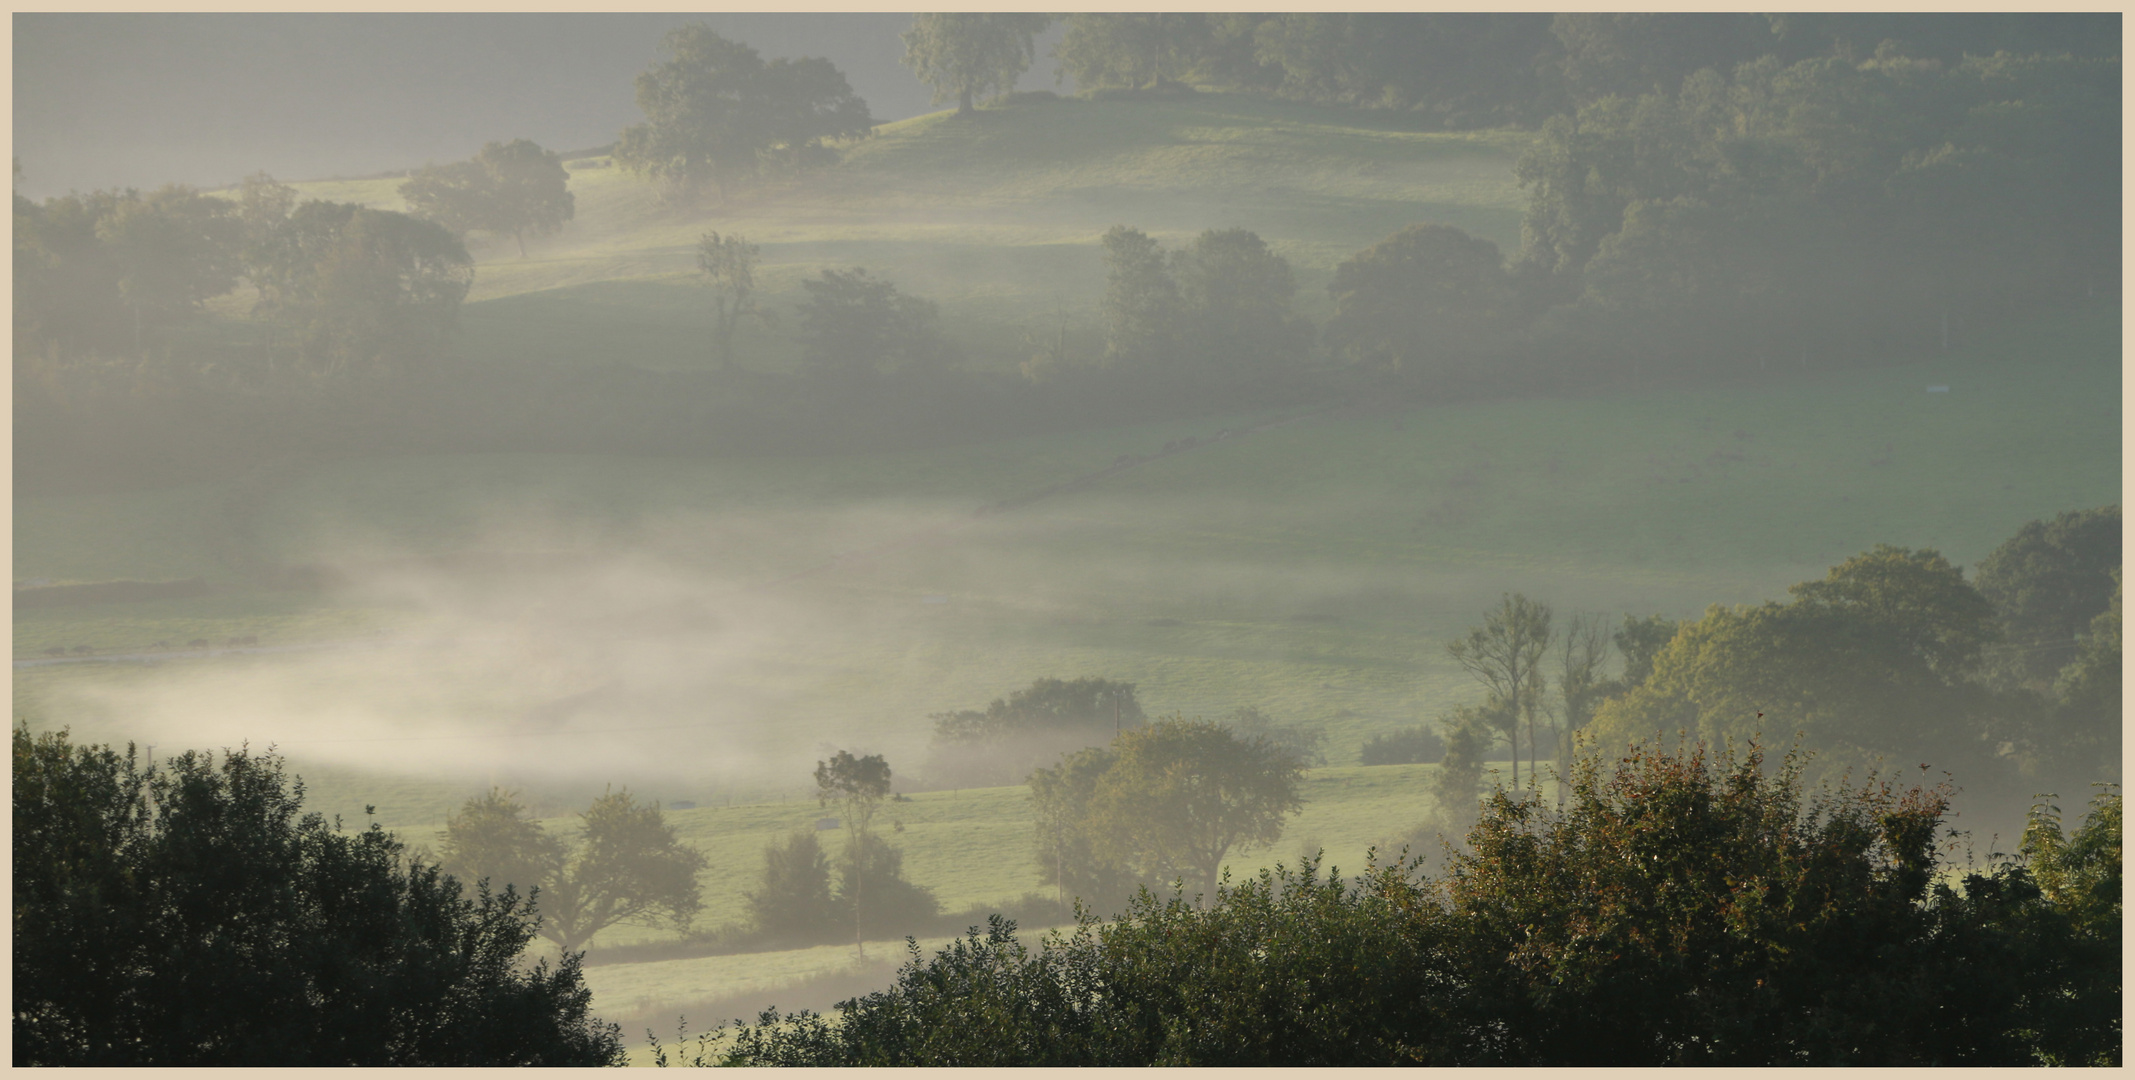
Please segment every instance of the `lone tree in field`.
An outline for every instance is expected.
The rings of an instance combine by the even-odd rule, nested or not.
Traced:
[[[1529,734],[1530,774],[1535,756],[1535,717],[1542,709],[1545,679],[1540,665],[1552,639],[1550,607],[1530,600],[1518,593],[1504,596],[1500,606],[1486,615],[1484,623],[1446,645],[1448,655],[1488,688],[1490,699],[1482,711],[1503,731],[1512,750],[1513,788],[1519,785],[1518,748],[1518,724],[1525,719]]]
[[[105,747],[71,745],[65,733],[34,736],[17,727],[13,740],[13,1052],[16,1065],[126,1066],[413,1066],[620,1065],[624,1056],[617,1030],[592,1018],[576,955],[527,965],[523,955],[538,921],[525,895],[481,888],[464,898],[459,882],[416,859],[375,823],[356,833],[302,811],[302,782],[285,780],[280,759],[237,751],[185,754],[147,765]]]
[[[863,883],[867,875],[861,861],[867,857],[865,841],[871,837],[871,822],[881,803],[890,793],[891,769],[882,755],[857,757],[842,749],[831,759],[819,762],[814,774],[821,807],[836,808],[846,828],[848,840],[848,861],[852,868],[851,875],[855,946],[864,954],[861,926],[864,908]]]
[[[413,213],[440,223],[459,234],[477,231],[512,236],[522,257],[526,255],[525,234],[543,235],[554,232],[575,215],[575,197],[568,189],[568,176],[559,154],[543,149],[529,139],[517,139],[509,143],[490,142],[470,161],[426,167],[400,186],[399,192]]]
[[[540,890],[537,901],[542,917],[541,932],[567,954],[577,952],[599,931],[620,924],[670,924],[684,929],[702,905],[696,875],[708,864],[702,853],[681,843],[656,804],[639,805],[627,791],[604,794],[580,815],[584,833],[576,849],[532,823],[510,793],[495,790],[471,801],[449,821],[443,847],[446,867],[466,880]]]
[[[734,369],[732,339],[741,319],[746,315],[768,323],[771,316],[754,302],[754,269],[759,259],[759,249],[738,234],[723,236],[715,231],[701,235],[696,254],[697,265],[711,291],[714,320],[714,341],[720,365],[725,371]]]
[[[1235,846],[1271,843],[1280,836],[1284,817],[1302,806],[1296,789],[1303,770],[1296,754],[1259,737],[1238,738],[1226,725],[1173,718],[1123,734],[1110,747],[1112,762],[1097,778],[1089,799],[1088,835],[1099,858],[1139,868],[1145,880],[1178,877],[1199,888],[1203,897],[1213,899],[1224,858]]]
[[[975,98],[990,93],[1007,95],[1034,58],[1034,37],[1052,23],[1051,15],[1031,13],[915,13],[912,26],[901,35],[907,50],[902,62],[933,90],[933,104],[940,104],[953,97],[958,101],[958,115],[973,113]]]

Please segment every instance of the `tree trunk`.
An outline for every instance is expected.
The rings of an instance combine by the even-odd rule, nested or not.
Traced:
[[[518,247],[519,253],[522,259],[526,257],[526,250],[521,230],[514,230],[513,235]]]
[[[974,94],[972,88],[967,84],[961,88],[959,98],[958,115],[966,115],[974,112]]]

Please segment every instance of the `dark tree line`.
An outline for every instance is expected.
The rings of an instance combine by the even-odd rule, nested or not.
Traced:
[[[1563,810],[1498,793],[1443,876],[1423,879],[1409,863],[1376,868],[1355,879],[1280,869],[1223,891],[1209,908],[1143,895],[1127,913],[1028,948],[1003,919],[930,958],[914,953],[891,988],[839,1004],[836,1016],[766,1014],[735,1032],[717,1063],[772,1065],[1956,1065],[2119,1063],[2120,797],[2102,797],[2072,835],[2051,807],[2038,808],[2020,858],[2000,857],[1950,883],[1941,856],[1948,791],[1879,781],[1809,797],[1794,759],[1769,769],[1754,747],[1738,762],[1636,749],[1610,765],[1587,761]]]
[[[138,361],[167,348],[167,334],[202,316],[203,304],[248,283],[255,294],[253,313],[267,333],[263,342],[270,363],[296,364],[319,373],[365,374],[401,369],[432,360],[472,281],[471,259],[452,232],[435,222],[399,213],[319,200],[298,201],[294,190],[261,173],[246,179],[234,201],[171,185],[145,196],[133,190],[64,196],[39,204],[15,197],[16,348],[57,368],[102,359]]]
[[[2115,15],[1814,13],[1754,14],[1628,13],[1303,13],[1072,14],[1055,54],[1062,73],[1086,90],[1182,83],[1269,93],[1310,101],[1409,112],[1456,128],[1533,123],[1612,95],[1633,98],[1652,91],[1673,92],[1691,73],[1772,57],[1785,64],[1824,57],[1861,61],[1884,49],[1945,62],[1999,53],[2117,56],[2120,25]]]
[[[621,1064],[619,1032],[592,1017],[576,954],[527,966],[522,960],[538,920],[527,897],[481,888],[468,895],[435,865],[406,857],[402,844],[376,825],[351,833],[301,810],[302,784],[285,780],[279,759],[236,751],[185,754],[152,764],[102,746],[74,746],[64,732],[34,737],[18,726],[13,735],[13,1050],[15,1064],[91,1066],[428,1066]]]

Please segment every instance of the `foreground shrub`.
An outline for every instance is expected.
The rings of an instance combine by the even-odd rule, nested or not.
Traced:
[[[2110,963],[2095,918],[2088,929],[2041,892],[2030,868],[2005,858],[1955,889],[1935,883],[1947,789],[1879,783],[1805,797],[1793,758],[1769,774],[1755,749],[1741,761],[1716,765],[1701,753],[1636,752],[1608,767],[1586,761],[1563,811],[1499,792],[1442,880],[1422,880],[1413,865],[1378,867],[1351,881],[1281,868],[1225,890],[1208,910],[1143,894],[1127,913],[1105,924],[1084,914],[1077,929],[1029,952],[1003,919],[928,960],[914,953],[890,989],[840,1004],[836,1017],[768,1013],[734,1033],[723,1063],[777,1065],[1279,1065],[2032,1064],[2050,1061],[2118,1063],[2117,917]],[[2056,847],[2091,870],[2068,895],[2104,896],[2103,863],[2095,834]]]
[[[34,1065],[619,1065],[619,1033],[591,1018],[576,955],[527,967],[520,959],[537,926],[532,904],[509,891],[463,899],[457,882],[431,866],[401,860],[401,844],[377,826],[346,834],[314,814],[299,816],[302,784],[288,785],[274,756],[185,754],[146,768],[106,747],[75,747],[63,732],[34,738],[18,727],[13,738],[14,1061]]]

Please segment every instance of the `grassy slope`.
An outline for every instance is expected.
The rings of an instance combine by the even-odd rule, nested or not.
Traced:
[[[1519,194],[1508,178],[1524,135],[1420,133],[1363,125],[1355,114],[1225,95],[1205,95],[1188,101],[1155,103],[1036,101],[958,118],[946,112],[887,125],[830,172],[738,193],[727,204],[675,210],[660,206],[648,186],[616,170],[573,163],[579,218],[522,259],[506,243],[485,248],[460,347],[468,357],[685,369],[710,362],[702,344],[707,322],[694,276],[693,246],[706,230],[743,234],[763,248],[763,297],[773,310],[791,310],[802,280],[824,268],[862,265],[941,306],[946,326],[979,368],[1011,368],[1022,360],[1021,336],[1036,323],[1090,319],[1102,277],[1095,240],[1111,224],[1132,224],[1174,244],[1208,228],[1243,227],[1257,231],[1297,266],[1304,308],[1316,310],[1335,262],[1414,220],[1447,220],[1510,248],[1517,240]],[[738,341],[753,367],[784,369],[798,356],[788,333],[748,325]],[[389,182],[372,197],[390,203]]]

